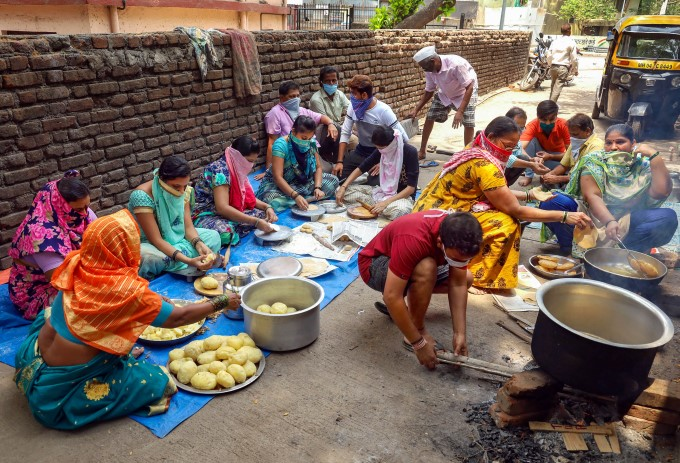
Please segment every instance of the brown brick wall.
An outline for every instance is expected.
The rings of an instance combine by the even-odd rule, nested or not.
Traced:
[[[436,42],[439,52],[460,54],[471,62],[479,77],[480,95],[518,80],[525,69],[529,33],[489,31],[424,31],[256,32],[263,77],[263,94],[242,100],[233,99],[230,38],[214,34],[213,38],[221,67],[210,71],[202,83],[188,37],[175,32],[134,35],[4,37],[0,38],[0,267],[8,267],[7,248],[36,191],[47,181],[60,177],[65,170],[78,168],[92,189],[92,208],[100,214],[110,213],[125,205],[131,190],[150,177],[164,155],[180,154],[190,162],[195,177],[204,165],[222,154],[228,141],[245,134],[257,135],[266,147],[263,116],[278,100],[278,83],[293,78],[301,85],[305,103],[318,88],[318,70],[322,65],[337,65],[345,81],[357,72],[373,76],[379,97],[398,111],[414,107],[424,86],[423,74],[410,57],[422,46]]]

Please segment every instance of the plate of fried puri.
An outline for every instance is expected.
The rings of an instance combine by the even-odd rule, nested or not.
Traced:
[[[529,265],[531,270],[538,275],[548,279],[567,278],[582,278],[584,275],[584,268],[579,260],[569,257],[547,254],[539,254],[531,257],[529,261]]]

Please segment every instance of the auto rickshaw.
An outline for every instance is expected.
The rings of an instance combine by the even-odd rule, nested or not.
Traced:
[[[633,129],[636,139],[642,139],[646,129],[653,127],[663,135],[673,133],[675,123],[680,113],[680,16],[648,15],[622,18],[608,34],[609,49],[601,82],[597,90],[592,118],[597,119],[602,114],[613,119],[626,121]]]

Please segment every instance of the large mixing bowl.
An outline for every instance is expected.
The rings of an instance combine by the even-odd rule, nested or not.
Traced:
[[[663,280],[667,273],[667,268],[663,263],[652,257],[639,252],[616,248],[593,248],[585,252],[584,260],[587,277],[596,280],[611,284],[637,292],[644,292],[652,290]],[[635,274],[628,261],[628,251],[641,261],[648,262],[657,270],[658,276],[653,278],[646,278]]]
[[[534,358],[543,369],[561,382],[589,392],[626,397],[635,397],[646,387],[648,375],[658,349],[672,339],[674,330],[671,320],[655,305],[639,295],[612,285],[592,280],[561,279],[545,283],[537,292],[537,303],[540,309],[534,331],[531,348]]]
[[[273,351],[287,351],[301,348],[310,344],[318,338],[320,330],[320,305],[324,297],[324,290],[318,283],[302,277],[275,277],[257,280],[251,283],[242,290],[241,295],[244,312],[244,320],[246,332],[250,335],[258,346]],[[271,305],[276,302],[281,302],[298,310],[294,313],[284,314],[272,314],[259,312],[255,309],[262,304]]]

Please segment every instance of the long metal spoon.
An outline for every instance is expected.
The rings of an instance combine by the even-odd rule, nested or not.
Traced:
[[[630,251],[623,243],[621,239],[617,235],[616,240],[620,246],[627,251],[627,257],[629,265],[639,274],[647,278],[653,276],[657,275],[649,275],[646,267],[646,263],[641,261],[633,255]]]

